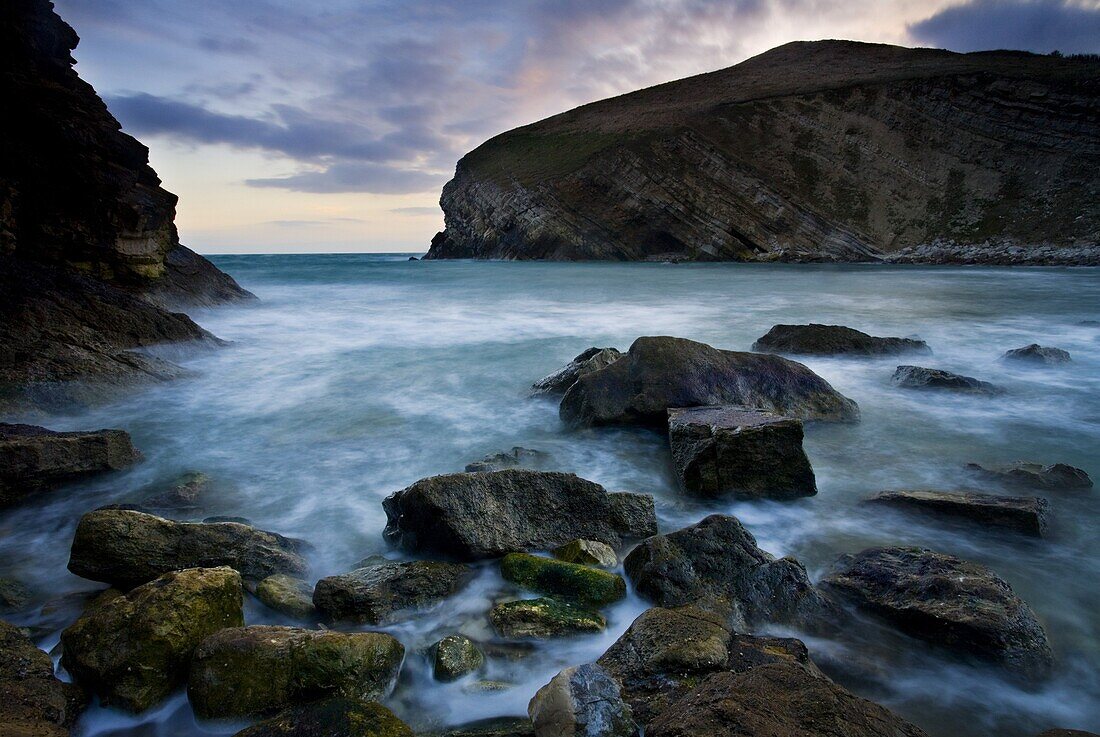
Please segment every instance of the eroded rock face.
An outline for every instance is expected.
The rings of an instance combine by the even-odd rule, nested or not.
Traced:
[[[857,696],[829,680],[793,663],[770,663],[741,672],[721,672],[710,675],[683,698],[673,704],[651,723],[646,732],[647,737],[739,737],[743,735],[764,735],[782,737],[928,737],[922,730],[881,706]]]
[[[966,468],[990,480],[999,482],[1007,486],[1055,490],[1082,490],[1092,488],[1093,483],[1087,472],[1082,469],[1061,463],[1047,464],[1024,461],[1017,461],[1009,464],[986,466],[974,463],[968,464]]]
[[[569,364],[533,384],[532,393],[537,395],[544,394],[563,394],[576,382],[579,377],[596,371],[618,360],[623,354],[615,348],[601,348],[591,347],[575,357]]]
[[[188,683],[188,695],[196,714],[203,718],[231,718],[267,713],[327,696],[337,696],[368,701],[380,699],[389,692],[399,672],[404,656],[404,647],[390,635],[365,632],[350,633],[271,626],[250,626],[221,630],[204,641],[194,653]]]
[[[866,502],[967,520],[986,527],[1003,528],[1036,537],[1043,536],[1047,528],[1050,515],[1050,504],[1045,499],[1037,497],[1013,497],[971,492],[951,492],[928,490],[900,490],[878,493]]]
[[[528,711],[536,737],[634,737],[638,732],[629,706],[622,700],[619,685],[600,665],[585,664],[561,671],[535,694],[529,704]]]
[[[0,620],[0,704],[0,734],[16,737],[66,737],[71,726],[85,706],[87,698],[77,686],[61,682],[54,675],[53,663],[49,655],[38,648],[14,625]]]
[[[238,523],[182,523],[131,510],[104,509],[87,513],[81,518],[74,536],[68,567],[74,574],[93,580],[107,582],[125,589],[150,581],[166,572],[197,567],[228,566],[240,572],[244,578],[258,581],[277,573],[302,576],[309,568],[299,553],[301,544],[288,538]]]
[[[668,429],[673,461],[682,490],[690,495],[704,498],[771,499],[788,499],[814,495],[817,491],[814,473],[802,446],[803,428],[802,421],[765,412],[726,406],[668,410]]]
[[[887,337],[875,337],[854,329],[843,326],[815,324],[802,325],[779,324],[772,327],[769,332],[757,340],[752,347],[752,351],[799,355],[881,356],[896,355],[908,353],[930,354],[931,350],[923,340],[909,338]]]
[[[583,537],[619,548],[625,540],[644,537],[657,531],[652,497],[625,493],[609,494],[602,486],[568,473],[507,470],[498,472],[444,475],[423,479],[383,500],[388,520],[383,536],[392,544],[411,552],[433,553],[464,560],[498,557],[510,552],[549,549]]]
[[[1017,596],[1009,585],[985,566],[922,548],[869,548],[857,554],[843,556],[822,585],[855,603],[861,609],[879,616],[907,634],[976,658],[997,662],[1016,674],[1032,678],[1044,677],[1050,670],[1054,659],[1044,629],[1029,606]]]
[[[122,430],[105,430],[74,432],[56,432],[38,426],[0,423],[0,507],[11,505],[41,491],[53,488],[67,482],[129,467],[140,459],[140,454],[134,449],[129,434]]]
[[[240,731],[233,737],[415,737],[411,728],[395,716],[390,710],[378,703],[338,697],[334,697],[290,708]]]
[[[1031,344],[1025,347],[1009,350],[1002,356],[1000,360],[1035,366],[1046,366],[1059,365],[1071,362],[1071,357],[1069,353],[1062,349],[1051,347],[1044,347],[1037,344]]]
[[[626,355],[608,367],[579,378],[562,399],[560,414],[563,421],[574,426],[630,424],[660,426],[667,422],[667,409],[719,405],[734,405],[763,410],[803,420],[856,421],[859,417],[858,407],[805,366],[778,356],[720,350],[705,344],[673,337],[641,337],[634,342]]]
[[[371,624],[384,624],[415,616],[417,610],[431,606],[456,593],[469,582],[474,572],[467,566],[455,563],[431,561],[412,561],[408,562],[381,562],[346,573],[321,579],[316,585],[313,597],[314,606],[330,619]]]
[[[121,596],[93,608],[62,633],[63,665],[75,679],[99,695],[104,704],[135,712],[143,711],[157,704],[186,680],[191,656],[204,639],[218,630],[243,625],[243,593],[240,575],[229,567],[217,568],[197,568],[168,573]]]

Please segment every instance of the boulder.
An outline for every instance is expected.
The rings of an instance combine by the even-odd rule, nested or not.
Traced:
[[[30,602],[31,596],[31,592],[25,585],[18,581],[12,579],[0,578],[0,614],[8,613],[17,611],[23,608]]]
[[[656,533],[656,520],[652,497],[627,493],[609,494],[602,486],[568,473],[513,470],[472,474],[452,474],[423,479],[383,500],[383,506],[389,520],[383,534],[390,543],[409,552],[433,553],[464,560],[498,557],[510,552],[550,549],[578,538],[592,539],[619,548],[625,540],[644,537]]]
[[[985,566],[922,548],[908,547],[869,548],[856,554],[842,556],[822,586],[850,600],[860,609],[876,615],[905,633],[978,659],[996,662],[1018,675],[1037,678],[1047,675],[1054,659],[1044,630],[1029,606],[1016,595],[1008,584]]]
[[[815,475],[803,447],[803,426],[801,421],[761,411],[729,406],[668,409],[668,429],[673,461],[681,489],[689,495],[705,498],[731,497],[738,499],[790,499],[817,494]]]
[[[513,601],[496,604],[491,610],[489,616],[491,623],[500,635],[507,638],[545,638],[565,636],[582,633],[593,633],[602,632],[606,626],[606,620],[601,614],[581,606],[547,597]]]
[[[309,568],[299,553],[302,544],[282,536],[237,523],[183,523],[132,510],[104,509],[86,513],[80,520],[73,540],[68,569],[78,576],[127,588],[151,581],[166,572],[196,567],[228,566],[238,571],[246,579],[258,581],[277,573],[301,575]]]
[[[411,561],[378,563],[342,574],[321,579],[314,589],[313,602],[318,611],[333,620],[372,624],[392,623],[413,616],[417,610],[429,607],[456,593],[468,583],[473,574],[471,569],[461,564],[433,561]]]
[[[541,451],[514,446],[510,451],[487,455],[482,460],[465,465],[465,472],[486,472],[503,470],[511,468],[530,468],[537,467],[546,462],[549,455]]]
[[[270,626],[248,626],[222,630],[207,638],[197,649],[192,660],[188,685],[188,695],[196,714],[202,718],[236,718],[268,713],[328,696],[338,696],[369,701],[380,699],[392,688],[404,659],[404,646],[390,635],[370,632],[343,633],[332,631]]]
[[[757,546],[755,539],[734,516],[710,515],[698,523],[669,534],[653,536],[637,546],[624,561],[625,570],[639,596],[660,606],[701,605],[727,615],[739,630],[768,623],[812,624],[828,611],[828,603],[811,584],[804,567],[792,558],[777,559]]]
[[[585,565],[593,565],[605,568],[612,568],[618,564],[618,558],[614,549],[604,543],[590,540],[575,540],[553,549],[551,553],[554,557],[567,562]]]
[[[211,479],[203,472],[191,471],[180,475],[163,486],[151,490],[136,503],[142,509],[171,511],[176,512],[197,510],[202,508],[212,487]]]
[[[90,610],[62,633],[63,665],[76,681],[85,685],[100,697],[102,703],[134,712],[141,712],[157,704],[185,681],[191,656],[202,641],[218,630],[243,625],[243,593],[240,575],[230,567],[198,568],[168,573]]]
[[[450,635],[435,643],[430,650],[434,679],[445,682],[453,681],[481,669],[485,661],[485,656],[473,641],[467,637],[460,635]]]
[[[817,673],[803,642],[792,638],[758,637],[733,633],[724,618],[704,609],[690,605],[676,608],[651,608],[640,615],[620,638],[596,661],[621,684],[623,697],[632,708],[635,719],[645,726],[710,673],[725,671],[740,672],[768,663],[783,662],[797,663]]]
[[[536,737],[633,737],[639,733],[629,706],[622,700],[619,685],[600,665],[590,663],[561,670],[548,684],[538,690],[529,703],[528,712]]]
[[[643,337],[636,340],[624,357],[609,366],[579,378],[562,399],[559,415],[570,426],[627,425],[665,426],[668,409],[716,405],[739,405],[804,420],[855,422],[859,419],[858,406],[805,366],[775,355],[720,350],[704,344],[672,337]]]
[[[533,725],[527,717],[493,717],[426,733],[423,737],[534,737]]]
[[[270,718],[259,722],[236,733],[235,737],[415,737],[412,729],[379,703],[339,697],[332,697],[315,702],[289,708]]]
[[[313,603],[314,588],[305,580],[282,574],[275,574],[264,579],[256,586],[255,595],[266,606],[285,615],[299,619],[310,619],[316,616],[317,611]]]
[[[903,388],[925,390],[944,390],[965,393],[988,395],[992,396],[1003,394],[1004,390],[994,384],[943,370],[909,365],[897,366],[891,380],[894,385]]]
[[[682,699],[673,704],[651,723],[645,737],[742,737],[746,735],[766,735],[770,737],[928,737],[922,730],[881,706],[857,696],[829,680],[793,663],[771,663],[741,672],[721,672],[710,675]]]
[[[1039,497],[1019,497],[1003,496],[974,492],[952,492],[929,490],[900,490],[881,492],[868,499],[868,503],[888,506],[966,520],[983,526],[1001,528],[1036,537],[1042,537],[1046,530],[1050,514],[1050,506],[1047,500]]]
[[[1009,486],[1040,489],[1065,490],[1080,490],[1092,488],[1093,483],[1087,472],[1082,469],[1061,463],[1046,465],[1034,462],[1018,461],[1010,464],[986,467],[975,463],[967,464],[967,469],[985,478]]]
[[[532,387],[532,394],[538,395],[563,394],[582,376],[592,373],[613,363],[621,358],[623,354],[616,349],[591,347],[578,355],[566,366],[534,383]]]
[[[1062,349],[1051,347],[1044,347],[1037,344],[1031,344],[1024,347],[1010,350],[1003,354],[1000,360],[1034,366],[1048,366],[1068,363],[1072,360],[1070,354]]]
[[[86,696],[76,685],[61,682],[55,677],[53,663],[49,655],[35,646],[33,642],[12,624],[0,620],[0,728],[0,734],[12,737],[66,737],[70,727],[86,705]]]
[[[29,496],[58,486],[63,483],[129,467],[140,459],[140,454],[134,449],[129,434],[121,430],[104,430],[81,432],[57,432],[31,425],[0,423],[0,507],[10,506]]]
[[[504,579],[530,590],[560,598],[571,600],[590,607],[601,607],[622,599],[626,594],[625,580],[617,574],[583,565],[522,553],[510,553],[501,560],[501,574]]]
[[[840,356],[889,356],[909,353],[932,354],[925,341],[913,338],[875,337],[845,326],[816,324],[801,325],[778,324],[753,344],[752,351],[795,355]]]

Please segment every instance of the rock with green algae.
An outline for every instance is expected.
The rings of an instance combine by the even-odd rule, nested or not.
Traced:
[[[611,568],[618,564],[618,558],[614,549],[610,546],[599,541],[579,539],[553,549],[551,553],[554,557],[565,562]]]
[[[86,704],[85,694],[75,685],[62,682],[55,677],[53,664],[49,655],[37,647],[18,627],[0,620],[0,733],[6,737],[67,737],[70,727]]]
[[[606,620],[601,614],[583,607],[547,597],[534,599],[503,602],[493,607],[489,616],[494,627],[502,636],[510,638],[544,638],[565,636],[574,634],[602,632],[606,626]]]
[[[313,601],[318,610],[333,620],[372,624],[382,624],[401,620],[456,593],[470,581],[473,571],[463,564],[436,561],[372,562],[370,564],[347,573],[321,579],[317,584],[313,596]]]
[[[286,709],[275,716],[239,731],[234,737],[414,737],[413,731],[387,708],[375,702],[339,697],[334,697]]]
[[[192,660],[187,693],[196,714],[202,718],[234,718],[268,713],[328,696],[338,696],[369,701],[379,699],[388,693],[396,679],[404,659],[404,646],[389,634],[369,632],[344,633],[332,631],[273,626],[249,626],[222,630],[204,641],[196,651]]]
[[[145,585],[92,607],[61,635],[64,667],[77,682],[85,685],[99,696],[104,704],[139,713],[155,705],[186,681],[191,656],[200,643],[218,630],[243,625],[243,593],[240,574],[227,567],[190,569],[166,574]]]
[[[255,596],[269,608],[298,619],[310,619],[316,616],[316,609],[312,601],[313,588],[307,581],[284,574],[275,574],[264,579],[256,586]]]
[[[456,680],[470,673],[476,672],[484,665],[485,659],[484,655],[474,642],[467,637],[460,635],[450,635],[435,643],[431,649],[431,656],[434,676],[436,680],[447,682]]]
[[[583,565],[522,553],[510,553],[501,560],[501,573],[504,579],[531,590],[595,607],[607,605],[624,598],[626,591],[625,580],[617,574]]]

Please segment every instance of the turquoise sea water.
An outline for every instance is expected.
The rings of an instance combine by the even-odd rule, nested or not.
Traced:
[[[309,540],[314,578],[340,572],[372,552],[398,556],[382,540],[382,498],[424,476],[460,470],[469,461],[517,445],[548,451],[553,465],[616,489],[654,494],[663,531],[671,531],[716,511],[737,514],[770,553],[797,555],[819,579],[838,555],[881,543],[922,545],[988,564],[1031,604],[1046,627],[1059,661],[1054,678],[1037,690],[1024,690],[987,668],[965,665],[916,641],[894,638],[867,622],[861,646],[808,638],[812,654],[863,673],[845,684],[909,717],[934,735],[1031,735],[1051,726],[1100,727],[1100,492],[1049,492],[1055,516],[1049,539],[1035,541],[861,507],[859,499],[890,488],[955,488],[968,482],[961,465],[1022,459],[1071,463],[1100,479],[1100,329],[1081,322],[1100,319],[1100,270],[786,265],[700,265],[408,262],[405,255],[223,256],[213,260],[261,298],[258,303],[196,312],[196,320],[232,345],[219,350],[163,350],[196,374],[193,378],[146,390],[118,402],[48,423],[58,429],[121,427],[131,432],[146,461],[132,470],[65,491],[0,516],[0,564],[53,595],[95,587],[65,571],[72,530],[82,511],[131,498],[146,485],[186,469],[202,469],[221,483],[221,495],[206,513],[245,516],[262,528]],[[932,357],[872,360],[804,359],[805,363],[862,406],[861,425],[808,427],[806,446],[818,477],[819,495],[792,503],[690,503],[675,493],[665,440],[654,432],[621,430],[568,431],[558,422],[556,402],[527,397],[528,385],[591,345],[625,348],[639,335],[675,335],[743,351],[774,324],[812,322],[848,325],[876,335],[920,335],[936,352]],[[485,677],[515,684],[509,691],[473,694],[465,683],[434,684],[420,649],[455,629],[480,639],[491,637],[484,615],[501,584],[493,565],[484,565],[471,588],[415,621],[386,628],[406,644],[408,662],[389,706],[419,728],[525,712],[528,699],[559,669],[597,658],[646,606],[634,596],[609,610],[607,634],[546,643],[524,659],[492,661]],[[157,710],[135,717],[93,706],[75,733],[150,736],[232,734],[241,724],[196,723],[181,692]],[[907,362],[940,367],[1002,384],[1008,393],[995,399],[901,391],[888,383],[895,364]],[[1067,349],[1075,361],[1064,368],[1026,371],[996,361],[1005,350],[1035,342]],[[60,624],[34,612],[17,620],[38,627],[39,644],[52,649]],[[248,623],[290,623],[251,601],[245,614]]]

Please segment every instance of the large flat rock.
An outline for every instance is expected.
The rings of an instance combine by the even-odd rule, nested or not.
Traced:
[[[909,490],[883,491],[869,498],[868,503],[888,506],[966,520],[982,526],[1007,529],[1036,537],[1044,536],[1050,516],[1050,503],[1039,497],[1017,497],[962,491]]]
[[[910,353],[931,354],[930,350],[925,341],[913,338],[877,337],[845,326],[816,324],[812,323],[802,325],[780,324],[774,326],[753,344],[752,351],[800,355],[865,357],[870,356],[888,356]]]

